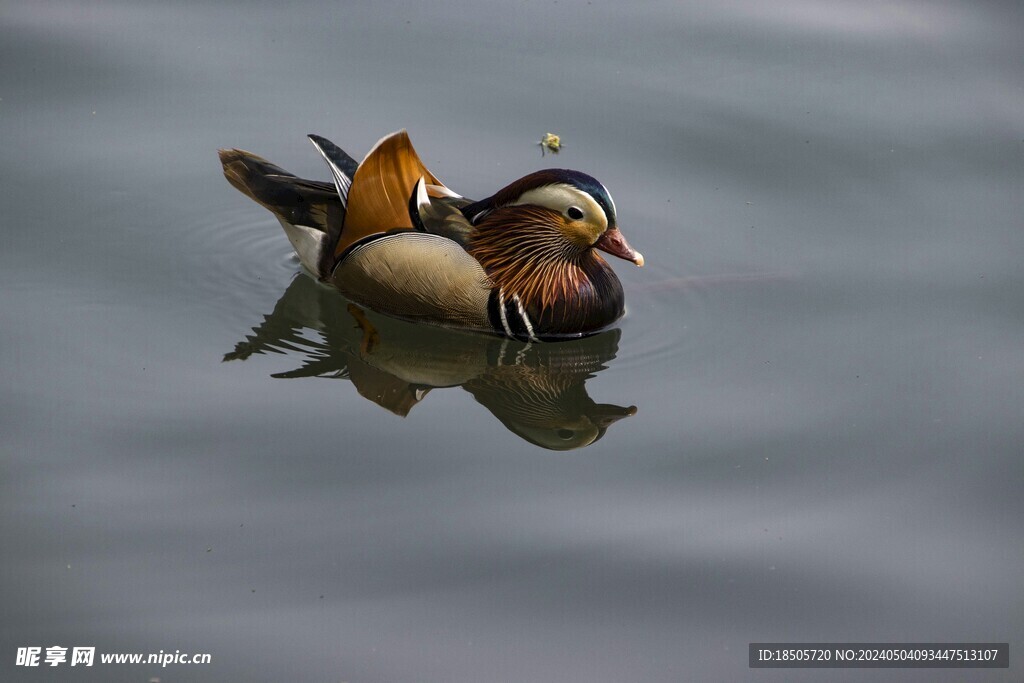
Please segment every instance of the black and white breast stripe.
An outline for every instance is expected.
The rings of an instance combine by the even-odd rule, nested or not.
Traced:
[[[533,325],[522,304],[518,294],[507,298],[501,288],[497,288],[491,291],[488,301],[488,318],[493,328],[498,332],[517,339],[526,339],[532,341],[539,341],[534,331]]]

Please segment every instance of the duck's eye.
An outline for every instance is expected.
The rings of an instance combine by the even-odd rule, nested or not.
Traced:
[[[577,207],[573,206],[568,208],[567,213],[570,219],[577,220],[582,219],[584,215],[583,211]]]

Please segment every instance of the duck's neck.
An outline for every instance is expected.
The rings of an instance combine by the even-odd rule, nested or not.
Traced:
[[[561,335],[593,332],[609,324],[622,315],[624,298],[621,285],[611,268],[592,248],[581,248],[569,242],[558,230],[547,209],[519,206],[514,210],[495,208],[476,228],[467,249],[481,264],[504,300],[518,300],[538,335]]]

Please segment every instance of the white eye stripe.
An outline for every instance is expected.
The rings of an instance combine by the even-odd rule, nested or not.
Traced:
[[[563,183],[558,183],[529,190],[510,205],[536,205],[546,207],[564,215],[570,207],[575,207],[580,209],[602,228],[606,228],[609,222],[609,217],[602,206],[589,194],[571,185]]]

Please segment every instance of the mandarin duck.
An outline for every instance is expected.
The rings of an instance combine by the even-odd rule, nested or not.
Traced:
[[[618,229],[614,202],[604,186],[591,176],[574,170],[550,169],[530,173],[483,200],[471,201],[452,191],[426,169],[403,129],[381,139],[359,163],[324,137],[308,136],[330,169],[334,184],[302,179],[253,154],[235,149],[219,150],[225,176],[232,185],[276,215],[304,266],[320,280],[334,285],[351,300],[379,312],[403,319],[490,332],[530,341],[589,335],[615,322],[625,311],[621,282],[597,250],[643,265],[645,258],[631,247]]]
[[[585,384],[614,360],[621,331],[614,328],[582,338],[555,344],[535,344],[437,326],[425,326],[396,319],[353,304],[339,307],[337,293],[306,276],[294,277],[274,307],[233,350],[224,356],[225,361],[244,360],[255,355],[284,353],[302,360],[300,367],[272,374],[274,378],[309,378],[348,379],[362,397],[403,418],[433,391],[462,388],[513,433],[534,445],[553,450],[566,450],[588,446],[602,437],[614,422],[637,413],[636,407],[594,402]]]

